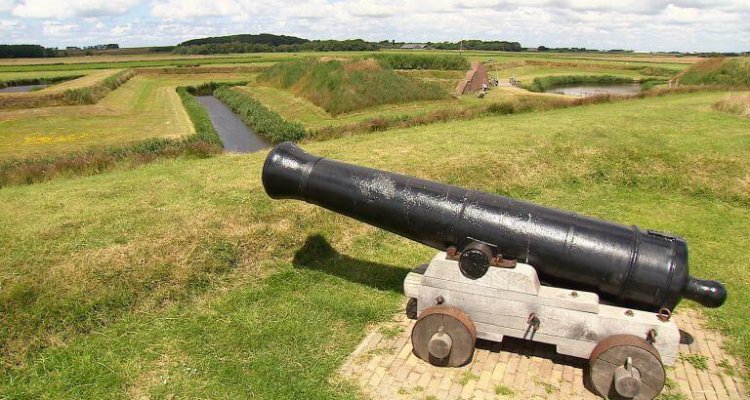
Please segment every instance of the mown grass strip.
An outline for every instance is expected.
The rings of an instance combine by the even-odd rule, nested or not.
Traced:
[[[240,116],[240,118],[258,134],[264,137],[274,144],[286,141],[298,141],[307,136],[304,126],[299,123],[287,121],[278,114],[269,109],[256,100],[240,92],[233,90],[228,86],[221,85],[212,92],[214,96],[226,104],[235,112]]]

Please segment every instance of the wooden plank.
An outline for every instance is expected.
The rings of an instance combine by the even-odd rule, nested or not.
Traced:
[[[486,275],[478,279],[474,280],[465,277],[461,274],[456,261],[442,259],[435,257],[424,274],[422,285],[435,287],[464,292],[480,293],[485,296],[504,300],[531,301],[537,303],[553,305],[560,308],[566,308],[596,313],[599,308],[599,296],[594,293],[547,287],[540,287],[535,270],[531,266],[521,263],[517,264],[516,268],[491,268]]]

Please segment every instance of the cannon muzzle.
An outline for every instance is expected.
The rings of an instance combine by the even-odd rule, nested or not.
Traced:
[[[267,194],[274,199],[296,199],[308,202],[381,228],[456,256],[463,275],[473,279],[482,276],[490,266],[507,266],[514,260],[525,262],[534,266],[544,283],[577,290],[595,291],[604,300],[613,304],[647,310],[673,309],[683,296],[707,307],[720,307],[728,294],[721,283],[696,279],[688,275],[688,246],[682,238],[636,227],[617,224],[509,198],[353,165],[308,154],[294,144],[287,142],[276,146],[268,155],[263,168],[262,181]]]

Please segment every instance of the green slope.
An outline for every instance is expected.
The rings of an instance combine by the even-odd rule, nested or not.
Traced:
[[[264,154],[230,155],[203,160],[167,160],[132,170],[0,190],[0,339],[4,369],[0,377],[0,393],[7,398],[168,398],[354,398],[354,388],[329,379],[372,322],[386,320],[401,305],[400,282],[408,269],[430,258],[432,250],[324,210],[296,202],[272,201],[263,194],[259,178]],[[743,318],[750,303],[750,235],[750,133],[746,119],[710,109],[723,93],[697,93],[435,125],[309,144],[308,151],[361,164],[515,197],[612,220],[680,234],[690,242],[692,271],[696,276],[724,280],[731,294],[725,308],[705,311],[711,324],[732,337],[727,345],[747,363],[750,358],[750,320]]]
[[[698,85],[717,85],[750,86],[750,57],[722,58],[709,59],[693,65],[678,76],[681,84]]]

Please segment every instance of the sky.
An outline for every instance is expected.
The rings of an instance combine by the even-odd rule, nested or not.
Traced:
[[[370,41],[395,40],[399,42],[452,41],[471,39],[519,41],[524,47],[583,47],[595,49],[627,49],[641,51],[750,51],[750,0],[636,0],[632,1],[602,0],[436,0],[429,1],[361,0],[348,1],[336,0],[176,0],[154,1],[126,0],[0,0],[0,44],[41,44],[47,47],[83,46],[106,43],[118,43],[122,47],[173,45],[188,39],[210,36],[244,33],[270,33],[291,35],[311,39],[347,39],[360,38]]]

